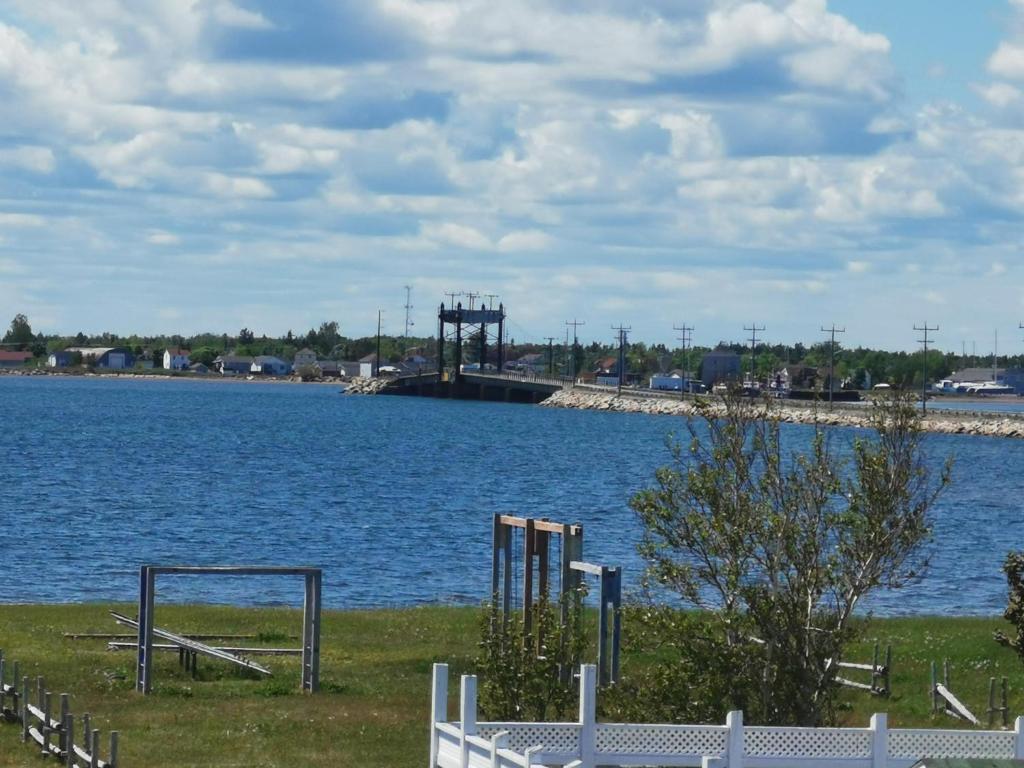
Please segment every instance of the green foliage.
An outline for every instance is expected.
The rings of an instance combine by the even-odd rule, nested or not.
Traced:
[[[701,420],[689,424],[690,443],[686,452],[676,446],[673,465],[657,470],[655,487],[638,493],[630,502],[645,527],[639,551],[648,563],[647,580],[677,592],[686,604],[706,612],[695,631],[693,622],[671,622],[655,609],[639,616],[649,636],[675,651],[676,671],[659,673],[663,684],[707,666],[726,676],[729,690],[724,700],[747,703],[744,708],[759,722],[813,726],[834,720],[836,662],[864,626],[854,620],[854,610],[865,596],[878,587],[898,588],[914,579],[927,563],[922,547],[929,535],[929,510],[949,479],[949,464],[935,480],[923,463],[920,422],[911,400],[898,396],[873,406],[871,418],[876,437],[856,440],[848,465],[834,455],[819,425],[804,453],[783,447],[774,405],[731,396],[718,408],[704,402]],[[702,705],[684,701],[672,705],[684,712]],[[670,688],[652,695],[654,702],[674,696]],[[680,636],[664,635],[677,624]],[[678,651],[687,642],[695,647]]]
[[[525,634],[522,616],[518,612],[503,618],[496,604],[491,604],[481,614],[481,631],[480,652],[476,665],[481,681],[478,698],[485,718],[506,721],[552,721],[568,716],[578,701],[578,686],[571,680],[564,684],[559,676],[562,669],[577,670],[581,662],[585,645],[583,631],[581,596],[570,596],[568,622],[562,627],[558,610],[545,598],[534,606],[533,633]]]
[[[208,367],[212,367],[214,361],[221,353],[220,349],[209,346],[203,346],[192,349],[190,353],[190,363],[202,363]]]
[[[1003,564],[1003,570],[1006,576],[1008,584],[1008,603],[1004,613],[1004,617],[1014,629],[1014,636],[1008,639],[1002,632],[996,632],[995,639],[1002,644],[1012,646],[1024,662],[1024,552],[1009,552]]]
[[[3,338],[4,344],[15,345],[20,350],[25,350],[35,341],[35,337],[33,333],[27,317],[23,314],[19,313],[12,320],[8,331]]]

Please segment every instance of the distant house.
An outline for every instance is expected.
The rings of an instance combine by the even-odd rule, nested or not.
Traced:
[[[777,375],[777,380],[783,389],[809,389],[814,388],[817,382],[818,374],[818,369],[814,367],[801,364],[792,364],[786,366],[779,371]]]
[[[368,354],[359,360],[359,376],[365,378],[369,378],[374,376],[376,372],[375,367],[376,367],[377,357],[375,353]]]
[[[739,355],[731,350],[719,348],[704,355],[701,366],[701,381],[709,388],[718,382],[733,381],[740,379],[741,360]]]
[[[317,363],[317,356],[316,352],[309,348],[304,348],[296,353],[294,358],[293,367],[297,369],[304,366],[311,366]]]
[[[223,375],[246,375],[250,373],[253,361],[251,357],[231,355],[225,355],[216,357],[213,362],[213,366],[215,370]]]
[[[102,369],[115,370],[123,370],[134,366],[134,357],[129,349],[121,347],[110,348],[96,347],[73,347],[64,351],[70,354],[80,353],[83,364]]]
[[[209,369],[206,365],[201,362],[197,362],[188,366],[188,370],[193,373],[202,375],[209,373]]]
[[[257,375],[282,376],[289,374],[291,370],[290,364],[274,356],[257,356],[252,361],[250,368],[250,373]]]
[[[65,350],[51,353],[48,357],[47,362],[48,367],[53,368],[62,368],[70,365],[73,358],[73,355],[69,352]]]
[[[20,367],[33,358],[33,353],[26,351],[14,351],[0,350],[0,368],[8,369]]]
[[[361,376],[361,363],[354,361],[340,361],[335,363],[338,368],[338,376],[346,378],[355,378]],[[320,363],[323,364],[328,362],[326,361]],[[325,375],[329,375],[325,371]]]
[[[190,363],[190,351],[178,348],[169,348],[165,350],[163,357],[163,368],[169,370],[174,370],[181,371],[187,369]]]

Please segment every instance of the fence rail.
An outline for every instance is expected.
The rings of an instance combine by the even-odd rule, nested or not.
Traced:
[[[19,663],[11,664],[11,683],[7,683],[8,667],[2,651],[0,651],[0,710],[5,721],[20,724],[22,742],[37,744],[43,757],[56,758],[68,768],[118,768],[118,755],[119,735],[117,731],[110,731],[108,756],[107,760],[100,759],[100,730],[91,728],[90,716],[87,712],[80,719],[82,737],[76,737],[75,718],[70,709],[70,695],[62,692],[58,697],[58,712],[53,712],[54,696],[47,688],[43,677],[36,677],[35,704],[32,697],[29,677],[22,677],[20,690],[18,686]]]
[[[911,729],[889,729],[885,713],[874,714],[867,728],[797,728],[744,726],[742,712],[730,712],[724,725],[609,724],[596,722],[597,667],[583,664],[580,675],[580,711],[576,723],[502,723],[477,721],[476,677],[465,675],[461,679],[458,721],[447,721],[448,665],[435,664],[433,677],[430,768],[539,768],[543,767],[590,768],[597,766],[674,766],[689,768],[909,768],[922,757],[940,758],[1024,759],[1024,718],[1017,718],[1014,731]]]

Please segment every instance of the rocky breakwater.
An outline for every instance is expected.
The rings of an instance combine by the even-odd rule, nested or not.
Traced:
[[[697,416],[699,411],[692,402],[656,396],[619,395],[580,389],[565,389],[544,400],[541,406],[628,413],[641,413],[650,415]],[[947,434],[961,434],[999,437],[1024,438],[1024,415],[1014,415],[973,412],[930,411],[922,423],[926,431]],[[781,401],[776,412],[779,421],[786,423],[870,428],[870,420],[866,405],[856,407],[842,406],[829,411],[823,405],[801,404]]]
[[[384,378],[367,378],[357,377],[349,381],[345,386],[344,393],[351,395],[373,395],[380,394],[383,390],[387,388],[391,380]]]

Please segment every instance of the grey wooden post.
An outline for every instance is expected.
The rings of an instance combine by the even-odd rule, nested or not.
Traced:
[[[529,642],[529,638],[532,633],[533,623],[533,574],[535,538],[535,521],[531,518],[527,518],[524,533],[523,572],[523,625],[524,641]]]
[[[615,567],[610,569],[610,599],[613,611],[612,620],[611,653],[611,662],[610,683],[617,683],[619,678],[621,641],[621,585],[622,567]]]
[[[85,713],[83,716],[83,741],[84,749],[88,750],[89,746],[89,741],[91,730],[91,718],[89,713]]]
[[[51,729],[50,725],[51,717],[51,713],[52,695],[50,691],[45,691],[43,698],[43,706],[41,707],[43,715],[43,722],[40,730],[42,735],[42,754],[47,757],[51,754],[49,747],[50,743]]]
[[[111,768],[117,768],[118,765],[119,731],[111,731],[109,738],[109,747],[108,766]]]
[[[599,681],[602,686],[609,682],[610,673],[608,655],[608,591],[609,583],[608,570],[607,566],[601,566],[600,579],[598,634],[598,661]]]
[[[491,589],[490,599],[493,609],[497,609],[499,597],[500,555],[502,540],[502,532],[501,515],[498,513],[494,513],[492,523],[492,556]]]
[[[138,612],[138,623],[136,690],[144,694],[150,693],[152,686],[152,651],[153,639],[154,575],[149,566],[140,566],[140,584]]]
[[[67,736],[66,725],[70,710],[69,701],[69,694],[63,692],[60,696],[60,714],[59,718],[62,730],[61,734],[60,745],[62,751],[71,751],[71,747]]]
[[[29,679],[26,675],[22,680],[22,701],[21,705],[22,733],[22,741],[27,742],[29,735],[30,717],[28,708],[29,700]]]
[[[513,587],[513,530],[510,526],[502,525],[503,543],[503,592],[502,601],[503,621],[507,627],[511,617],[511,606]]]
[[[312,693],[319,689],[320,638],[321,616],[321,598],[322,590],[321,575],[319,571],[305,575],[304,621],[303,626],[302,681],[301,686],[304,691]]]
[[[73,715],[69,713],[64,717],[64,726],[66,745],[65,764],[67,768],[74,768],[75,764],[74,737]]]
[[[89,742],[90,762],[90,768],[99,768],[99,730],[92,730],[90,735],[87,732],[87,738]]]
[[[0,652],[0,713],[4,710],[5,706],[6,688],[5,662],[2,649]]]
[[[11,687],[13,691],[13,707],[15,714],[18,714],[21,710],[24,700],[19,698],[18,683],[19,685],[19,662],[14,660],[12,667],[12,680]]]

